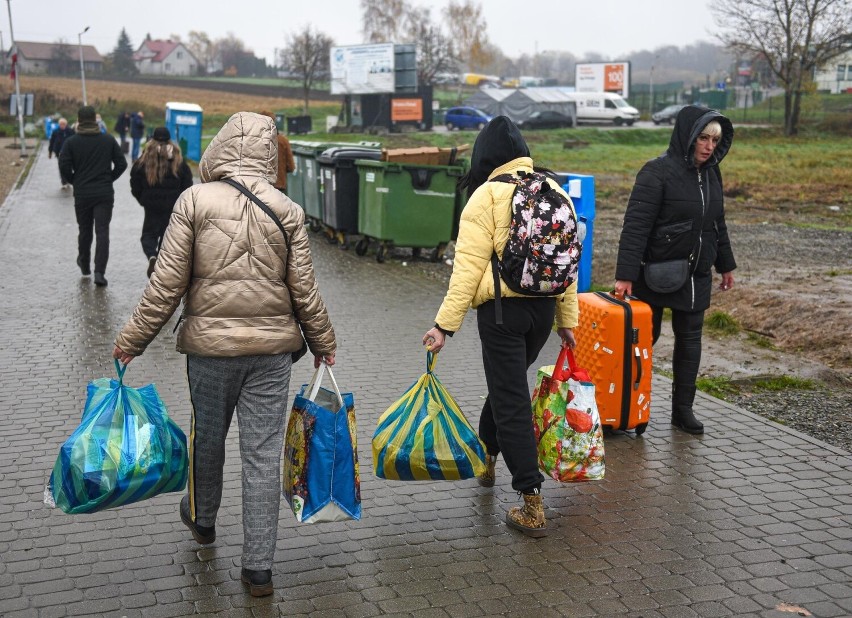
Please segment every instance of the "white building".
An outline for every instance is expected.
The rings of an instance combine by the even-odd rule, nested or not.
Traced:
[[[193,76],[198,74],[199,64],[197,60],[187,48],[180,42],[168,40],[148,40],[144,41],[133,57],[141,75]]]
[[[839,55],[821,67],[815,70],[814,79],[818,90],[825,90],[829,91],[833,94],[848,92],[852,92],[852,49]]]

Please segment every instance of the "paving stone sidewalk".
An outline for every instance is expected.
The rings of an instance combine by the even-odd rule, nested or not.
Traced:
[[[78,424],[89,380],[115,374],[110,356],[114,334],[128,317],[146,283],[146,262],[139,243],[143,211],[130,196],[128,174],[118,180],[107,288],[98,290],[75,266],[76,234],[72,195],[61,191],[57,168],[42,143],[27,179],[0,207],[0,489],[0,616],[179,616],[188,614],[238,616],[548,616],[718,617],[852,616],[852,455],[702,394],[696,408],[708,431],[700,438],[674,431],[668,423],[669,380],[655,376],[652,422],[644,436],[616,434],[606,440],[606,481],[566,486],[548,480],[543,489],[551,533],[538,541],[509,531],[502,522],[506,508],[518,502],[501,461],[496,488],[483,490],[474,481],[435,483],[387,482],[373,477],[370,441],[377,417],[424,371],[425,356],[419,342],[443,297],[444,286],[391,260],[384,264],[337,249],[315,235],[313,246],[318,277],[341,343],[335,375],[342,387],[354,392],[358,417],[364,517],[358,522],[299,526],[283,502],[272,598],[252,599],[238,579],[242,537],[237,426],[229,440],[224,494],[216,544],[201,549],[178,519],[179,493],[92,515],[68,516],[43,504],[44,489],[59,447]],[[173,322],[128,370],[124,380],[133,387],[155,382],[174,419],[187,431],[190,415],[183,357],[174,351]],[[475,425],[485,388],[473,313],[441,354],[436,372]],[[310,377],[308,361],[296,365],[291,393]],[[538,363],[551,364],[558,354],[555,334]]]

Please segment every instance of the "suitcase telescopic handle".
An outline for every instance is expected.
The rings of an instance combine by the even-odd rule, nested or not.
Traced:
[[[640,351],[638,346],[634,346],[634,357],[636,361],[636,379],[633,385],[633,390],[638,390],[639,388],[642,376],[642,368]]]

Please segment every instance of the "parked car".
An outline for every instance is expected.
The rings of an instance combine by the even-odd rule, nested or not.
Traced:
[[[682,104],[677,104],[675,105],[670,105],[655,113],[651,117],[654,124],[658,125],[663,123],[674,124],[677,114],[686,106]]]
[[[459,129],[482,129],[493,118],[481,110],[471,107],[454,107],[448,109],[445,115],[445,124],[448,130]]]
[[[551,110],[535,111],[530,117],[517,123],[518,127],[524,129],[535,129],[566,128],[573,127],[573,119],[569,116],[557,111]]]

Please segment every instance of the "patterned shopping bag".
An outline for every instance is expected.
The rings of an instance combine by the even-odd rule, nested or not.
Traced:
[[[188,452],[185,434],[169,417],[166,408],[153,384],[136,389],[122,383],[126,367],[114,362],[119,379],[99,378],[89,383],[81,423],[61,447],[53,469],[45,496],[45,502],[69,514],[91,513],[144,500],[162,493],[182,491],[185,487],[188,473]]]
[[[282,484],[283,494],[299,522],[312,523],[361,519],[360,479],[357,452],[356,423],[353,394],[340,392],[330,368],[323,362],[315,373],[309,384],[303,386],[295,399],[288,423],[284,447]],[[328,374],[334,390],[329,390],[321,387],[324,372]]]
[[[485,450],[481,441],[460,410],[452,397],[433,372],[438,355],[427,352],[427,372],[406,391],[404,395],[387,409],[379,419],[372,441],[375,476],[391,480],[455,480],[471,478],[480,475],[485,469]]]
[[[567,346],[562,348],[556,365],[539,368],[532,398],[534,428],[538,446],[539,467],[548,475],[560,482],[572,482],[604,479],[605,469],[603,432],[595,399],[595,388],[585,370],[577,367],[571,350]]]

